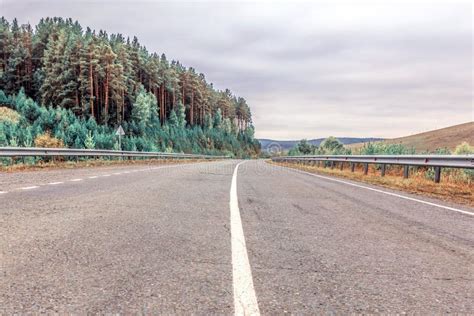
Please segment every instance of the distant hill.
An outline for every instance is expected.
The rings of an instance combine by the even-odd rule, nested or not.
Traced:
[[[266,150],[271,144],[276,144],[280,147],[282,151],[288,150],[294,147],[300,140],[282,140],[262,139],[258,139],[261,145],[262,150]],[[373,142],[383,140],[382,138],[363,138],[341,137],[337,137],[342,143],[346,145],[350,144],[368,142]],[[320,143],[326,138],[318,138],[314,139],[308,140],[308,142],[319,147]]]
[[[426,132],[398,138],[384,140],[383,142],[391,144],[402,144],[408,147],[414,148],[418,152],[423,152],[427,151],[432,152],[439,148],[446,148],[453,150],[456,146],[465,141],[474,146],[474,122],[469,122],[467,123],[461,124]],[[354,143],[346,147],[353,149],[361,148],[364,144],[362,143]]]

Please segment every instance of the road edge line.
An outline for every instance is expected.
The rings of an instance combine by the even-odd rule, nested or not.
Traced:
[[[258,304],[254,288],[252,274],[249,261],[238,203],[237,186],[237,175],[239,166],[247,161],[242,161],[236,165],[233,173],[230,191],[230,214],[231,236],[232,263],[233,279],[234,309],[234,315],[260,315]]]
[[[320,175],[289,167],[281,166],[278,165],[278,167],[296,172],[298,173],[305,174],[324,179],[349,185],[356,187],[365,189],[380,193],[386,194],[392,196],[408,200],[417,202],[428,205],[437,207],[471,216],[474,216],[474,213],[455,208],[434,203],[414,198],[382,190],[373,188],[367,186],[361,185],[354,183],[325,176]]]

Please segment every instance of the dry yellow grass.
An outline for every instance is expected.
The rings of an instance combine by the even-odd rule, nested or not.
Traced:
[[[364,175],[361,167],[356,168],[354,174],[347,168],[342,170],[336,168],[332,169],[313,166],[285,163],[269,162],[274,164],[297,169],[313,173],[328,175],[350,179],[408,192],[437,198],[445,201],[458,203],[468,205],[474,208],[474,183],[470,181],[465,181],[457,180],[455,173],[461,170],[454,170],[452,174],[443,174],[441,181],[442,182],[438,184],[431,180],[425,178],[422,171],[412,173],[408,179],[403,178],[401,168],[388,168],[385,177],[380,177],[380,172],[375,169],[375,166],[370,165],[368,175]]]
[[[66,169],[85,168],[105,166],[126,165],[140,165],[147,164],[160,165],[175,164],[179,163],[182,164],[186,163],[197,162],[197,160],[188,160],[166,159],[148,159],[146,160],[87,160],[75,162],[73,161],[58,161],[40,162],[32,165],[30,164],[17,163],[12,165],[6,166],[0,164],[0,172],[10,172],[33,171],[55,169]],[[213,160],[205,160],[209,162]]]
[[[453,150],[455,147],[463,142],[466,142],[472,145],[474,144],[474,122],[469,122],[467,123],[461,124],[449,127],[426,132],[404,137],[395,138],[382,141],[383,143],[392,144],[401,144],[409,148],[415,148],[416,152],[423,152],[427,151],[432,152],[439,148],[446,148]],[[349,144],[346,147],[351,149],[356,152],[360,148],[364,146],[364,143]]]
[[[51,135],[49,131],[48,131],[43,134],[37,136],[34,141],[35,147],[46,148],[63,148],[64,144],[62,140],[51,136]]]
[[[5,122],[18,123],[20,117],[19,113],[9,108],[0,106],[0,122]]]

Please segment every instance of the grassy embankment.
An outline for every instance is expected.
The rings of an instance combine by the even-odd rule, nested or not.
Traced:
[[[461,142],[466,142],[470,144],[474,144],[474,122],[469,122],[465,123],[444,128],[407,136],[384,140],[376,143],[388,144],[400,144],[407,148],[415,148],[416,153],[435,152],[440,149],[446,149],[452,152]],[[353,154],[357,154],[363,148],[365,143],[357,143],[344,146],[352,150]]]
[[[122,160],[115,160],[93,159],[74,161],[67,161],[57,158],[55,160],[45,161],[40,161],[36,163],[16,163],[7,165],[0,163],[0,172],[36,171],[40,170],[59,169],[72,169],[79,168],[102,167],[107,166],[130,165],[160,165],[181,164],[197,162],[202,162],[203,160],[187,159],[148,159],[130,160],[126,159]],[[205,160],[206,161],[213,161],[211,160]]]
[[[385,177],[380,177],[380,172],[374,165],[370,165],[368,175],[364,175],[362,166],[356,166],[355,172],[351,172],[350,168],[346,165],[342,171],[337,167],[333,169],[292,163],[283,163],[269,162],[274,164],[297,169],[316,174],[335,176],[377,185],[416,194],[437,198],[445,201],[458,203],[474,207],[474,184],[472,177],[466,176],[463,170],[451,169],[442,171],[441,183],[437,184],[426,176],[426,168],[411,168],[410,176],[407,180],[403,178],[403,168],[394,166],[387,168]]]

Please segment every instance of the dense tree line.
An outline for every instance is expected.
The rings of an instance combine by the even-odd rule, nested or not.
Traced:
[[[28,98],[43,111],[59,111],[65,116],[72,114],[77,122],[96,135],[109,133],[118,125],[124,125],[129,142],[134,138],[150,144],[141,147],[161,150],[170,149],[181,151],[228,151],[237,154],[256,154],[259,150],[259,144],[253,137],[253,129],[250,109],[245,99],[234,95],[230,90],[217,90],[206,79],[204,75],[184,66],[178,61],[169,61],[166,56],[148,52],[138,41],[136,37],[129,39],[120,34],[109,35],[104,31],[96,32],[88,28],[84,31],[80,24],[69,19],[55,18],[42,19],[34,29],[29,24],[19,25],[16,19],[10,23],[4,18],[0,18],[0,88],[3,92],[4,105],[9,105],[17,111]],[[58,138],[70,136],[58,134],[57,127],[42,126]],[[83,146],[83,142],[76,140],[74,147]],[[186,144],[190,141],[200,140],[197,144]],[[31,127],[36,122],[29,120]],[[97,124],[97,130],[90,129]],[[69,141],[64,143],[71,146]]]
[[[354,154],[361,155],[402,155],[415,154],[415,149],[407,147],[401,144],[389,144],[381,142],[369,142],[357,149],[346,148],[343,143],[335,137],[331,136],[327,138],[318,146],[311,144],[305,139],[302,140],[289,150],[288,155],[292,156],[305,155],[350,155]],[[445,153],[444,149],[439,149],[436,153]]]
[[[336,138],[331,136],[321,142],[320,146],[314,145],[310,143],[305,139],[302,140],[298,143],[291,149],[288,151],[288,155],[292,156],[307,155],[337,155],[350,154],[350,150],[346,149],[342,143]]]
[[[406,146],[402,144],[394,144],[382,142],[368,142],[358,148],[353,149],[345,147],[343,143],[333,136],[329,136],[318,146],[309,143],[305,138],[300,141],[292,148],[288,151],[288,155],[292,156],[307,155],[414,155],[417,154],[416,148]],[[465,142],[463,142],[452,151],[447,148],[438,148],[432,152],[418,152],[420,154],[436,154],[440,155],[461,154],[472,154],[474,151],[474,147]]]
[[[359,148],[355,149],[345,148],[343,142],[332,136],[327,138],[318,146],[311,144],[305,138],[297,143],[293,148],[288,151],[288,156],[315,155],[412,155],[416,154],[415,148],[408,147],[402,144],[391,144],[382,142],[368,143]],[[443,172],[444,176],[456,181],[462,181],[471,184],[474,180],[474,170],[469,169],[447,168],[443,168]],[[460,155],[474,154],[474,147],[466,142],[462,142],[451,151],[447,148],[439,148],[432,152],[422,152],[417,154]],[[416,172],[422,173],[426,179],[434,180],[435,175],[434,168],[420,166],[415,168]],[[386,167],[401,171],[403,166],[395,165]],[[327,161],[322,164],[327,167],[331,164]],[[376,165],[375,168],[380,169],[381,165]]]

